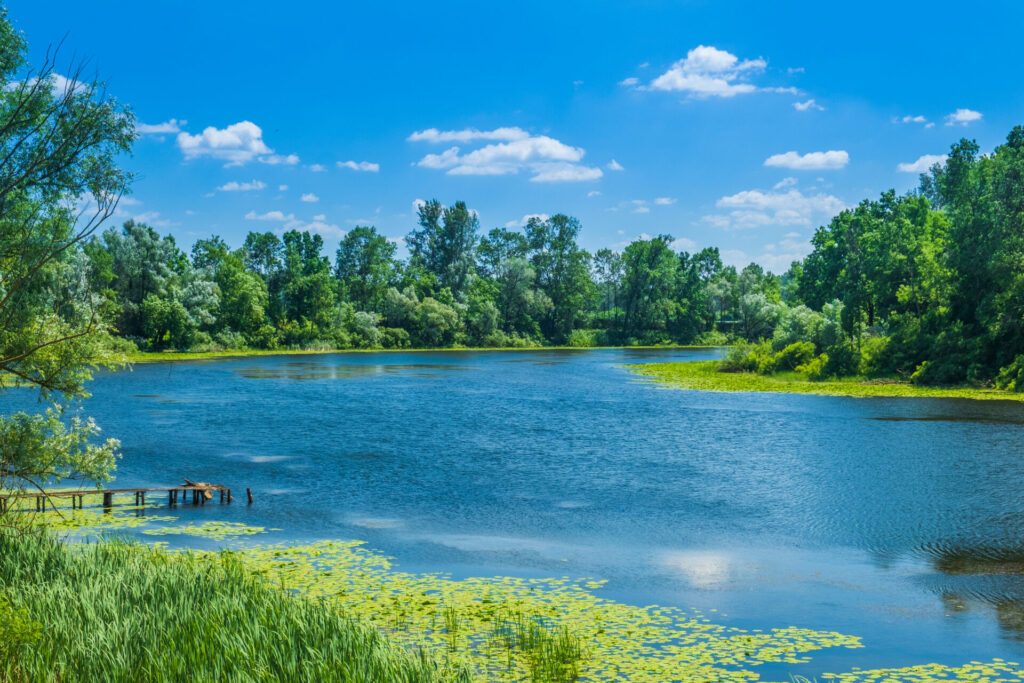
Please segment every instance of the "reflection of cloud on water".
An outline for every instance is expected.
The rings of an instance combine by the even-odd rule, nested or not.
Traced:
[[[254,463],[275,463],[294,459],[294,456],[280,455],[255,455],[247,458],[248,461]]]
[[[659,559],[659,564],[668,569],[685,577],[693,587],[703,589],[718,589],[731,580],[732,568],[732,562],[726,554],[708,551],[670,551],[662,554]]]
[[[589,507],[590,504],[582,501],[567,500],[565,501],[561,501],[555,504],[557,508],[569,510],[582,508]]]
[[[361,517],[353,517],[348,520],[349,525],[370,529],[391,529],[403,526],[403,522],[399,519],[385,518]]]
[[[435,534],[423,536],[424,540],[440,545],[467,552],[502,553],[530,552],[547,557],[561,559],[565,557],[568,545],[535,538],[482,535],[456,534]]]
[[[248,379],[283,379],[296,381],[311,380],[340,380],[394,374],[411,377],[428,378],[440,377],[447,372],[469,370],[468,366],[440,363],[374,364],[344,364],[334,365],[313,361],[299,361],[276,365],[261,365],[240,367],[235,371],[242,377]]]

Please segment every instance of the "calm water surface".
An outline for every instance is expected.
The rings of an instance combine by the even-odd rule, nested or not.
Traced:
[[[1024,404],[931,399],[855,399],[790,395],[705,393],[661,389],[634,376],[622,367],[637,362],[710,358],[716,351],[599,351],[586,352],[396,353],[269,357],[145,366],[96,378],[87,411],[124,444],[119,485],[171,485],[186,477],[254,489],[255,504],[178,509],[183,521],[231,520],[280,529],[259,542],[355,537],[396,558],[399,569],[468,575],[589,576],[610,581],[598,594],[626,601],[715,609],[723,622],[759,629],[795,625],[862,635],[865,650],[815,653],[804,673],[866,667],[1024,657]],[[3,401],[7,408],[24,400],[11,392]]]

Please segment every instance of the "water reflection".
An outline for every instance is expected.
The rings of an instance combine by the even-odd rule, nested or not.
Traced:
[[[421,378],[436,378],[452,371],[461,371],[469,369],[465,366],[435,363],[399,364],[330,364],[313,361],[284,363],[277,365],[255,365],[242,367],[237,370],[238,374],[247,379],[293,380],[291,381],[349,379],[396,374]]]
[[[1003,637],[1024,642],[1024,548],[958,547],[932,552],[932,566],[941,575],[934,589],[938,591],[947,616],[957,617],[979,611],[993,615]]]

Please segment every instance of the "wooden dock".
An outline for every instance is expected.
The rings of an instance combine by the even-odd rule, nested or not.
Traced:
[[[231,489],[224,485],[186,481],[183,485],[168,487],[161,487],[67,490],[28,492],[0,494],[0,513],[6,512],[9,508],[11,499],[35,499],[35,511],[40,512],[45,511],[47,502],[57,509],[53,499],[62,498],[71,498],[71,509],[83,509],[85,497],[102,496],[102,506],[106,512],[113,508],[115,495],[133,494],[135,506],[145,505],[147,493],[166,493],[168,497],[168,506],[173,507],[178,505],[180,495],[181,504],[187,504],[190,493],[192,505],[204,505],[208,500],[212,500],[215,493],[219,493],[220,503],[231,503],[233,498]]]

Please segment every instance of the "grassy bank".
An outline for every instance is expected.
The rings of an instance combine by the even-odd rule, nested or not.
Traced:
[[[552,346],[516,347],[463,347],[384,349],[328,349],[306,350],[286,349],[264,350],[245,349],[201,352],[179,352],[175,351],[157,352],[135,352],[127,355],[128,362],[140,364],[162,362],[209,360],[251,357],[274,356],[385,353],[449,353],[472,352],[525,352],[548,351],[582,351],[615,349],[632,350],[676,350],[717,348],[717,347],[686,345],[662,345],[660,346],[613,346],[591,347]]]
[[[201,556],[115,542],[67,545],[44,533],[0,534],[0,681],[88,680],[105,681],[165,680],[298,681],[400,681],[407,682],[457,680],[455,672],[442,670],[432,661],[391,644],[376,628],[351,619],[320,601],[293,595],[250,572],[231,554]]]
[[[900,397],[959,398],[979,400],[1003,400],[1024,401],[1024,394],[984,388],[962,387],[924,387],[893,380],[875,380],[860,378],[849,378],[821,381],[812,381],[796,373],[782,373],[763,375],[747,372],[719,372],[717,361],[659,363],[630,365],[629,370],[668,386],[683,389],[722,392],[757,392],[790,393],[853,397]]]

